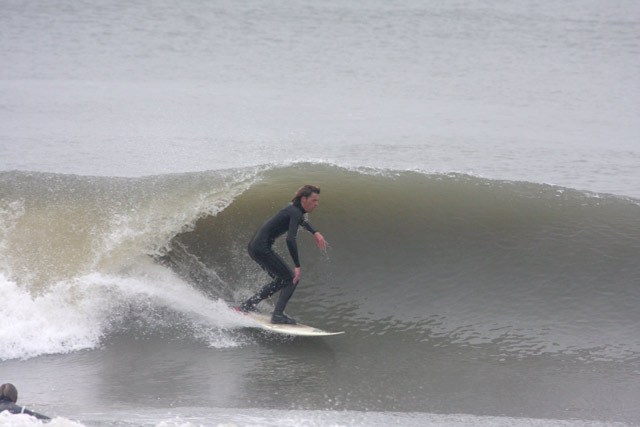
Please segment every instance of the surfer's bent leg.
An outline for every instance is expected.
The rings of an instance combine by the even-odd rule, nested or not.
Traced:
[[[294,274],[281,257],[274,252],[269,248],[265,248],[256,249],[250,246],[249,251],[251,258],[259,264],[274,280],[265,286],[258,292],[241,305],[241,311],[252,311],[259,302],[271,296],[282,289],[282,291],[274,312],[280,315],[294,291],[296,286],[293,283]]]
[[[278,301],[275,306],[273,314],[277,316],[283,314],[286,305],[289,300],[294,292],[297,285],[297,282],[295,285],[292,280],[291,280],[286,283],[281,292]]]

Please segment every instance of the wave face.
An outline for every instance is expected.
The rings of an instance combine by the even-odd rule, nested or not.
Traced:
[[[640,247],[640,208],[636,202],[613,197],[598,196],[546,185],[486,180],[458,175],[428,175],[410,172],[352,171],[324,165],[300,165],[272,170],[219,214],[201,219],[193,230],[173,238],[174,248],[165,258],[179,269],[187,252],[215,270],[237,293],[248,295],[265,280],[246,253],[245,245],[264,220],[285,204],[298,183],[312,182],[326,189],[321,195],[321,206],[312,215],[311,222],[321,230],[331,245],[326,256],[318,256],[310,238],[300,240],[304,276],[289,308],[322,320],[331,328],[349,325],[363,334],[382,334],[397,328],[414,333],[417,340],[442,338],[448,343],[497,345],[505,352],[524,356],[545,353],[582,353],[597,358],[637,357],[640,347],[637,325],[640,310],[634,302],[640,297],[640,266],[636,263]],[[206,280],[194,280],[206,287]],[[283,244],[278,249],[287,254]]]
[[[589,360],[631,360],[640,356],[640,335],[638,330],[640,287],[640,206],[636,200],[585,193],[549,185],[481,179],[463,175],[432,175],[415,172],[344,169],[330,164],[303,164],[127,179],[16,172],[1,173],[0,238],[0,286],[9,303],[0,308],[3,317],[17,319],[11,328],[0,329],[4,343],[1,360],[93,348],[115,333],[144,334],[153,331],[171,336],[186,335],[217,347],[240,345],[248,338],[239,332],[243,324],[226,308],[226,302],[238,301],[253,293],[267,278],[246,254],[246,246],[254,231],[271,215],[287,203],[297,186],[310,182],[322,188],[320,207],[309,218],[322,232],[331,246],[326,253],[319,253],[303,230],[299,236],[303,278],[287,309],[305,321],[330,329],[348,329],[351,338],[379,335],[378,350],[397,345],[392,336],[407,336],[407,343],[431,341],[437,346],[492,346],[500,357],[533,357],[557,354]],[[289,258],[280,241],[275,248]]]

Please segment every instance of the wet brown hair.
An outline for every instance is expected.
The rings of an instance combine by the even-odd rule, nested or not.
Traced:
[[[5,383],[0,386],[0,401],[10,401],[14,403],[17,402],[18,395],[18,391],[14,385],[9,383]]]
[[[320,188],[316,186],[310,185],[304,185],[298,189],[293,198],[292,201],[295,204],[300,204],[301,202],[301,198],[304,197],[310,197],[312,193],[320,194]]]

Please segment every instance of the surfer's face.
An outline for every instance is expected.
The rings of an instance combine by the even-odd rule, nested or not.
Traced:
[[[301,199],[301,204],[305,212],[309,213],[311,212],[318,206],[319,202],[319,196],[317,193],[313,193],[308,197],[304,197],[304,195]]]

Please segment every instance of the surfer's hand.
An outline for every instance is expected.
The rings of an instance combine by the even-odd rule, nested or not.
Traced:
[[[315,234],[314,232],[314,237],[316,245],[322,250],[326,250],[326,242],[323,236],[318,232],[316,232]]]
[[[295,271],[295,275],[293,279],[293,283],[295,284],[299,281],[300,275],[300,268],[298,267],[296,267],[294,271]]]

